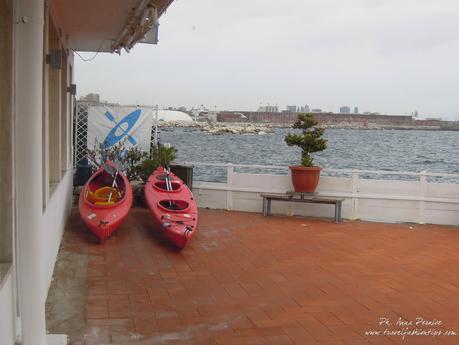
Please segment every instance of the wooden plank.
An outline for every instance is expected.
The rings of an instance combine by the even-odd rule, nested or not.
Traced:
[[[284,200],[298,202],[314,202],[321,203],[319,202],[328,203],[335,203],[344,201],[344,199],[342,198],[326,198],[318,196],[312,196],[300,198],[296,198],[291,195],[263,194],[261,194],[261,197],[266,198],[273,200],[280,200],[278,201]]]
[[[300,198],[295,198],[293,194],[285,194],[287,195],[279,194],[261,194],[263,200],[262,215],[266,216],[270,215],[271,211],[271,201],[283,201],[303,203],[309,203],[328,204],[335,205],[334,216],[336,223],[339,223],[341,219],[341,209],[342,203],[344,199],[340,199],[322,198],[318,196],[309,196],[305,198],[303,193]]]

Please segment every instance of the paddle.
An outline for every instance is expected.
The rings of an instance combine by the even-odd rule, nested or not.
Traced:
[[[116,181],[118,174],[118,169],[113,167],[110,165],[106,163],[104,165],[104,170],[109,174],[114,177],[111,187],[111,191],[109,195],[108,202],[110,202],[115,188],[115,186],[118,191],[118,186]]]
[[[119,123],[116,121],[114,117],[110,112],[106,111],[104,115],[105,115],[107,119],[115,124],[115,125],[119,126]],[[122,130],[126,135],[129,142],[133,145],[137,145],[137,141],[130,135],[126,133],[127,132],[120,127],[118,128]]]
[[[112,197],[112,196],[115,186],[115,184],[117,189],[118,189],[117,182],[116,184],[116,179],[118,175],[118,170],[116,170],[114,175],[114,179],[111,187],[111,191],[109,195],[108,202],[110,202]]]
[[[167,163],[166,156],[164,156],[163,159],[163,165],[165,177],[166,187],[167,191],[171,191],[173,190],[170,175],[170,169]],[[169,208],[172,210],[178,210],[179,208],[175,203],[174,201],[169,201]],[[158,142],[158,149],[160,146],[160,144]],[[157,150],[160,151],[159,149]]]
[[[166,166],[164,169],[165,175],[166,187],[167,191],[172,191],[172,185],[170,177],[170,169]]]

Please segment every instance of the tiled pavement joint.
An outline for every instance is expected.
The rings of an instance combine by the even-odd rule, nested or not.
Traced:
[[[410,335],[403,338],[387,332],[404,330],[403,323],[419,319],[441,321],[441,325],[419,325],[419,330],[459,331],[459,234],[456,228],[427,225],[418,225],[394,224],[347,222],[337,224],[321,219],[281,217],[263,217],[259,214],[200,209],[199,232],[182,252],[175,249],[152,226],[147,209],[133,208],[127,220],[110,239],[101,246],[84,227],[75,208],[69,220],[56,267],[53,284],[48,301],[48,327],[51,333],[67,333],[73,345],[134,344],[251,344],[345,345],[414,344],[459,344],[459,336]],[[81,313],[69,321],[69,310],[65,306],[71,300]],[[72,296],[72,291],[83,296],[79,303]],[[390,326],[380,320],[389,320]]]

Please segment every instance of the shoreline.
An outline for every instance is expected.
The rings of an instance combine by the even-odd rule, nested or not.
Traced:
[[[195,128],[199,129],[203,132],[216,135],[223,134],[264,134],[272,132],[276,128],[291,128],[291,124],[269,123],[227,122],[182,122],[162,122],[157,126],[160,128]],[[459,131],[459,128],[453,127],[429,126],[409,126],[368,124],[367,125],[343,123],[341,124],[324,124],[319,127],[327,129],[335,129],[370,130],[408,130],[437,131]]]

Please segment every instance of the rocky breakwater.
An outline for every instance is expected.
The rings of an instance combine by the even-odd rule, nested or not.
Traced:
[[[265,124],[243,123],[206,123],[200,130],[214,135],[231,134],[255,134],[259,135],[268,133],[273,131],[273,126],[270,124]]]
[[[203,132],[215,135],[228,134],[264,134],[272,132],[274,127],[278,127],[280,126],[275,124],[259,123],[235,123],[213,122],[176,121],[172,122],[164,122],[160,121],[158,125],[161,129],[166,131],[171,130],[178,127],[183,128],[195,128],[199,129]]]
[[[206,123],[191,121],[159,121],[158,123],[158,127],[161,128],[172,128],[176,127],[183,128],[202,128],[205,124]]]

